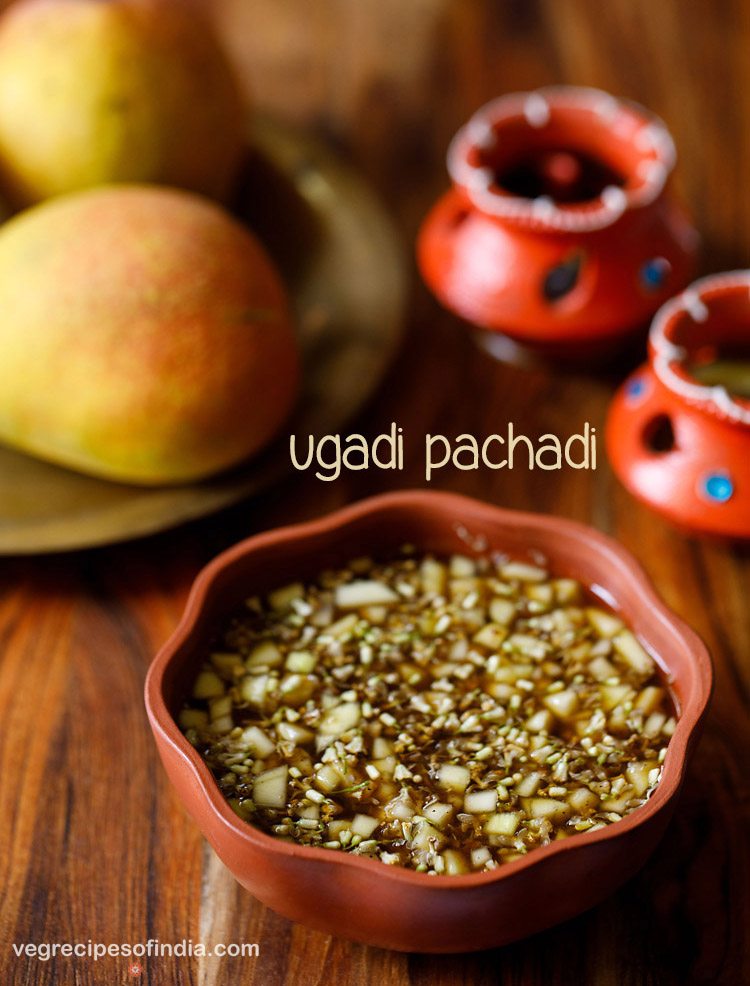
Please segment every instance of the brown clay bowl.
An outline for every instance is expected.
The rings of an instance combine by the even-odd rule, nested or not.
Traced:
[[[266,905],[290,919],[339,936],[404,951],[457,952],[502,945],[568,919],[601,901],[640,868],[659,841],[674,809],[685,770],[710,698],[712,675],[710,657],[700,638],[662,604],[638,564],[616,543],[591,528],[555,517],[513,512],[449,493],[410,491],[374,497],[312,522],[260,534],[224,552],[198,575],[179,626],[154,660],[146,682],[146,706],[163,764],[182,801],[216,852],[240,883]],[[434,877],[334,851],[280,842],[236,817],[200,757],[182,735],[174,719],[207,646],[225,618],[245,597],[294,579],[313,577],[323,568],[368,551],[379,556],[406,543],[441,553],[504,549],[520,559],[542,551],[555,572],[578,578],[619,611],[663,666],[681,713],[669,745],[661,782],[648,802],[618,823],[542,847],[491,872],[458,876]]]

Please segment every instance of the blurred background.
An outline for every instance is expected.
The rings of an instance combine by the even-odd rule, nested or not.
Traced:
[[[676,182],[706,240],[706,271],[750,264],[750,197],[746,189],[750,168],[750,4],[742,0],[534,0],[272,0],[194,0],[214,18],[256,106],[292,122],[320,130],[344,146],[398,211],[407,232],[413,232],[428,202],[447,183],[442,162],[447,142],[469,113],[495,94],[560,82],[593,85],[638,100],[664,118],[675,139],[679,154]]]

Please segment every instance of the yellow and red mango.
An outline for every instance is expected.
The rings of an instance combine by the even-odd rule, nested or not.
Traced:
[[[130,483],[159,484],[197,480],[234,464],[262,448],[279,429],[295,401],[299,378],[298,351],[282,284],[269,258],[252,234],[217,205],[192,193],[153,186],[113,185],[52,199],[16,216],[0,228],[0,442],[86,473]]]
[[[5,11],[0,19],[0,176],[6,195],[20,207],[59,194],[111,182],[151,182],[177,185],[217,198],[224,197],[237,171],[242,152],[242,108],[239,90],[223,53],[204,20],[188,5],[170,0],[24,0]]]

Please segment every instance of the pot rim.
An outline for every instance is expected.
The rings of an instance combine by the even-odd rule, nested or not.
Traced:
[[[440,891],[468,889],[508,879],[559,854],[580,851],[604,840],[623,837],[655,817],[676,796],[683,778],[688,755],[709,702],[714,683],[710,654],[699,636],[662,602],[640,564],[617,542],[593,528],[567,518],[506,509],[462,495],[440,491],[406,490],[372,496],[313,520],[256,534],[224,551],[200,571],[193,584],[179,624],[153,660],[145,682],[145,703],[153,733],[176,753],[192,775],[200,797],[218,823],[241,841],[270,857],[296,858],[324,866],[355,867],[379,879]],[[426,500],[459,517],[467,508],[493,519],[500,526],[525,526],[543,534],[564,531],[573,539],[586,540],[638,589],[653,621],[668,625],[691,654],[696,667],[696,685],[681,714],[669,743],[661,778],[652,796],[642,805],[613,825],[543,846],[492,871],[438,878],[368,858],[317,848],[279,841],[235,815],[204,761],[186,739],[168,709],[163,692],[164,675],[173,658],[188,644],[205,610],[206,598],[217,577],[235,562],[261,548],[281,549],[303,539],[314,539],[354,524],[373,512],[386,514],[395,508],[422,512]]]
[[[446,164],[453,183],[462,189],[476,209],[497,218],[533,229],[564,233],[581,233],[597,231],[612,225],[628,211],[652,204],[662,193],[676,160],[675,145],[664,121],[638,103],[620,98],[593,87],[557,85],[526,92],[506,94],[482,106],[456,134],[449,147]],[[535,131],[543,129],[553,117],[571,119],[586,113],[614,134],[623,123],[634,129],[633,144],[640,158],[632,168],[625,186],[608,185],[597,198],[581,203],[555,203],[548,195],[530,199],[505,192],[495,184],[492,169],[472,162],[473,157],[498,145],[503,125],[524,122]]]
[[[687,317],[696,325],[709,322],[712,301],[734,295],[746,297],[750,314],[750,270],[735,270],[700,278],[662,306],[654,317],[649,334],[652,367],[657,378],[674,395],[712,414],[720,419],[746,428],[750,427],[750,399],[733,396],[724,386],[700,383],[687,369],[688,349],[677,341],[676,332]]]

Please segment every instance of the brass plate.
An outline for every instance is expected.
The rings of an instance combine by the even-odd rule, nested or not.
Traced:
[[[367,402],[383,376],[400,340],[406,288],[406,266],[403,248],[384,210],[358,176],[318,142],[263,119],[253,128],[253,152],[248,158],[235,211],[244,218],[268,248],[283,273],[296,310],[304,358],[304,388],[298,409],[275,446],[245,465],[209,481],[177,487],[143,489],[90,478],[0,447],[0,554],[27,554],[66,550],[116,542],[156,532],[211,513],[263,490],[289,472],[288,433],[320,435],[337,431]]]

